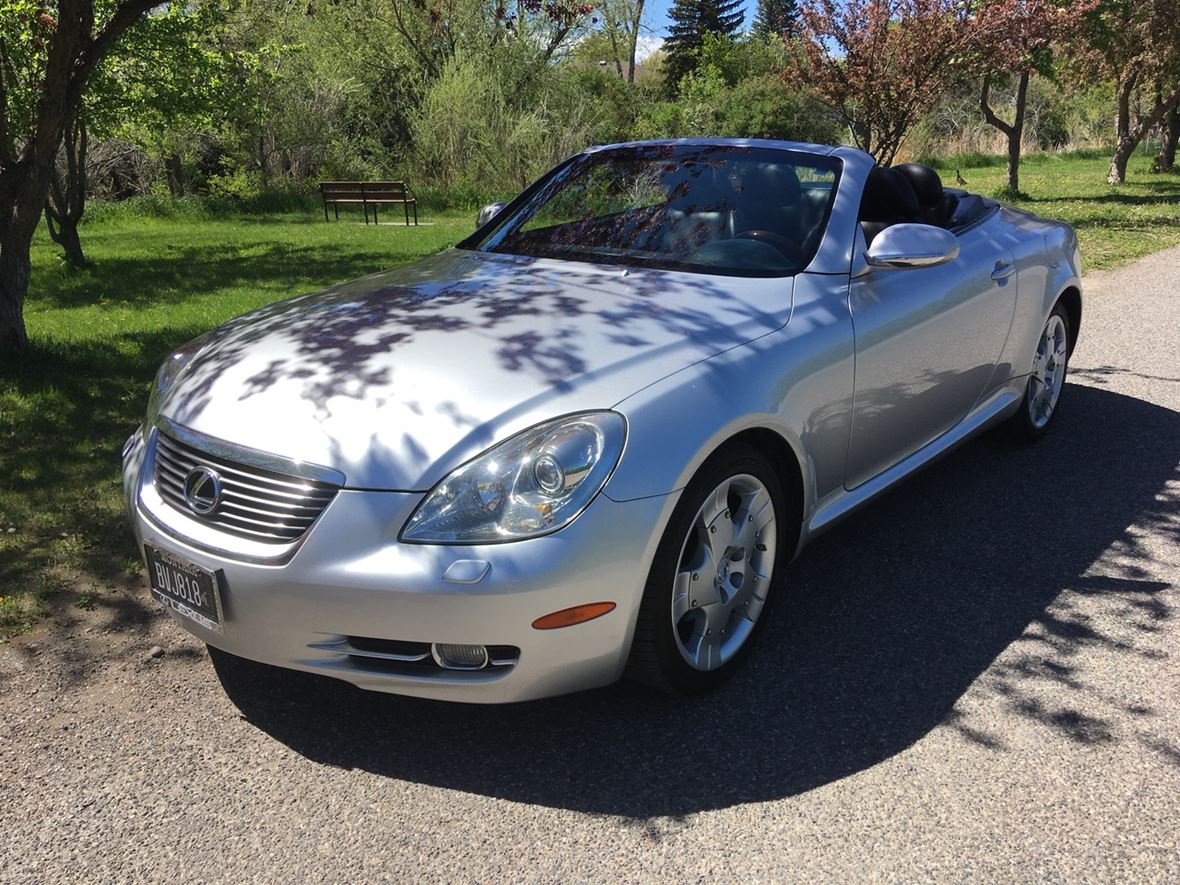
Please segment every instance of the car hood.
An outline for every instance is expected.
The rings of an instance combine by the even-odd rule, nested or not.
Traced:
[[[167,394],[160,413],[190,429],[236,444],[342,471],[349,487],[426,491],[455,467],[517,430],[571,411],[609,408],[635,391],[693,363],[782,327],[790,315],[792,280],[739,278],[613,267],[450,249],[431,258],[263,308],[232,321],[213,333]]]

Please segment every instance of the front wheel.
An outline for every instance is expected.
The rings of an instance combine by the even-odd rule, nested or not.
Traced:
[[[1069,319],[1064,307],[1059,303],[1054,307],[1047,320],[1038,343],[1021,409],[1010,419],[1009,427],[1018,436],[1030,441],[1038,440],[1046,433],[1057,413],[1064,387],[1070,351],[1070,336]]]
[[[781,485],[774,467],[758,450],[745,445],[732,445],[713,457],[686,488],[662,537],[644,592],[627,675],[654,687],[675,694],[694,694],[709,690],[727,679],[748,651],[757,629],[764,620],[773,580],[783,562],[786,512]]]

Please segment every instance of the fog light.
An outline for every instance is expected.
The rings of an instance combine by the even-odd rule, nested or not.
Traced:
[[[450,670],[476,670],[481,669],[488,664],[488,655],[485,645],[473,645],[434,643],[431,647],[433,660],[441,667]]]

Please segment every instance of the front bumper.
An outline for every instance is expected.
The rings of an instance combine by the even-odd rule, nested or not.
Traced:
[[[185,629],[212,646],[254,661],[341,678],[362,688],[437,699],[476,702],[516,702],[606,685],[618,679],[626,662],[642,592],[669,499],[663,496],[619,503],[601,494],[574,523],[553,535],[506,544],[456,547],[399,544],[397,534],[423,496],[419,493],[341,490],[298,544],[277,561],[253,561],[232,551],[235,538],[225,537],[225,550],[215,550],[177,528],[189,521],[162,501],[154,488],[151,466],[155,440],[136,433],[124,448],[124,490],[140,550],[146,542],[218,574],[223,612],[223,632],[216,634],[181,616],[176,619]],[[350,637],[413,643],[445,643],[516,647],[520,651],[514,665],[467,671],[422,668],[419,673],[393,672],[374,662],[322,647]],[[531,625],[536,618],[581,603],[615,601],[616,609],[592,621],[556,630],[535,630]],[[457,560],[482,560],[491,567],[477,584],[458,584],[443,579],[446,570]]]

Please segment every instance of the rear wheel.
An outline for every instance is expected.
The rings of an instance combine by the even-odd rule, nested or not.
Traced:
[[[645,589],[628,670],[631,677],[662,690],[678,694],[695,694],[709,689],[728,679],[746,653],[764,618],[773,580],[784,558],[783,543],[786,514],[782,489],[773,465],[758,450],[744,444],[730,446],[711,459],[687,487],[662,537]]]
[[[1009,428],[1025,440],[1034,441],[1042,437],[1047,431],[1057,413],[1065,384],[1071,341],[1068,315],[1063,305],[1058,303],[1048,317],[1035,352],[1023,403],[1020,410],[1010,419]]]

